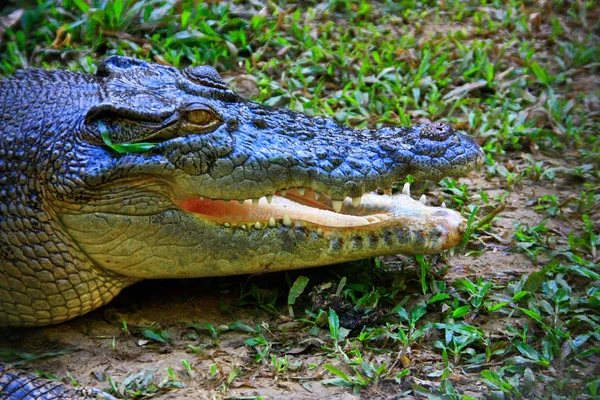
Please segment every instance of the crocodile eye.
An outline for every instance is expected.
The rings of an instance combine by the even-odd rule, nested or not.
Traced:
[[[184,129],[189,132],[202,133],[206,133],[215,129],[225,121],[215,112],[207,106],[195,104],[183,111],[183,117]]]
[[[203,110],[193,110],[188,113],[188,122],[198,125],[205,125],[209,124],[217,119],[215,115],[209,111]]]

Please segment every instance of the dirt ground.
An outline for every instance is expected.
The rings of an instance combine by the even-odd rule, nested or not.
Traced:
[[[275,399],[312,399],[316,398],[347,399],[355,398],[351,389],[321,384],[321,380],[332,376],[321,365],[334,362],[321,347],[329,339],[325,328],[316,336],[309,334],[305,325],[288,317],[285,301],[288,289],[285,272],[262,275],[206,279],[145,281],[126,289],[110,304],[84,316],[56,326],[34,329],[16,329],[3,332],[0,339],[0,348],[9,348],[17,352],[53,355],[19,366],[28,371],[40,370],[66,382],[70,376],[82,385],[109,389],[108,376],[118,385],[137,373],[139,378],[151,376],[158,383],[168,376],[167,368],[171,367],[182,388],[161,391],[155,396],[162,399],[179,399],[244,398],[258,396]],[[494,235],[481,237],[472,247],[482,251],[481,255],[458,255],[448,257],[445,278],[448,282],[460,277],[485,278],[500,286],[539,269],[546,260],[538,259],[538,266],[528,257],[511,249],[511,240],[516,222],[537,225],[545,216],[535,211],[530,201],[545,193],[551,193],[563,200],[582,190],[572,188],[579,183],[563,179],[553,181],[524,182],[510,189],[506,209],[493,221]],[[288,355],[288,371],[278,374],[269,363],[255,363],[253,349],[243,343],[252,335],[239,331],[228,331],[213,339],[209,334],[189,328],[190,324],[210,324],[215,328],[239,320],[252,327],[262,324],[281,356]],[[435,387],[435,380],[427,377],[428,371],[441,362],[441,355],[424,347],[412,348],[409,355],[411,375],[405,386],[386,381],[373,385],[361,393],[361,398],[411,398],[401,396],[402,389],[409,389],[408,382]],[[262,288],[277,288],[280,295],[277,305],[281,314],[269,313],[254,305],[238,306],[231,304],[239,300],[240,286],[253,283]],[[460,180],[474,192],[485,191],[491,199],[506,191],[497,181],[484,179],[485,171],[479,170]],[[328,278],[350,274],[357,266],[342,265],[295,272],[293,276],[307,275],[312,283],[325,282]],[[450,377],[456,389],[463,394],[479,397],[488,391],[486,387],[466,373]],[[564,244],[572,226],[567,218],[551,218],[546,227],[555,233],[556,245]],[[162,344],[148,339],[140,334],[139,327],[160,326],[170,334],[170,343]],[[503,321],[482,320],[488,331],[505,329]],[[391,275],[404,272],[393,269],[400,263],[398,258],[388,258],[385,263]],[[511,154],[504,163],[519,166],[520,154]],[[414,269],[407,268],[407,288],[412,280],[419,282]],[[443,198],[443,193],[433,190],[426,195],[434,202]],[[195,372],[192,378],[180,361],[187,360]],[[234,368],[239,368],[238,375],[227,384],[227,379]],[[302,306],[310,306],[302,303],[296,309],[296,316],[303,315]],[[426,335],[420,340],[428,344],[436,338]],[[190,349],[190,345],[199,349],[196,354]],[[127,331],[123,326],[122,320],[127,321]],[[306,302],[308,290],[302,298]]]

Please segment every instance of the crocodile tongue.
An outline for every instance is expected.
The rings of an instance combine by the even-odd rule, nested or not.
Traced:
[[[200,214],[206,217],[222,223],[248,223],[257,221],[284,220],[309,222],[317,225],[331,227],[344,227],[363,226],[389,219],[389,210],[383,207],[379,211],[375,210],[367,215],[355,215],[343,213],[337,213],[320,205],[322,205],[314,200],[312,204],[300,197],[291,197],[273,196],[271,203],[263,202],[253,205],[251,200],[247,200],[242,203],[234,202],[215,201],[208,199],[192,199],[184,202],[179,206],[185,210],[196,214]],[[347,208],[352,208],[352,203],[348,201],[343,205]],[[399,199],[395,200],[405,201],[407,199]]]

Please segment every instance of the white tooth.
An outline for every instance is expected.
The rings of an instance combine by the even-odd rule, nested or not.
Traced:
[[[323,230],[320,228],[318,228],[316,232],[317,236],[322,237],[323,235]]]
[[[244,230],[248,229],[247,228],[245,224],[241,224],[243,225],[240,225],[240,229]]]
[[[291,226],[292,222],[291,219],[287,213],[285,213],[282,221],[284,226]]]
[[[224,223],[224,227],[228,228],[232,226],[228,223]]]
[[[426,204],[426,197],[424,193],[420,198],[421,199],[419,199],[422,204]]]
[[[304,187],[300,187],[297,189],[300,195],[303,196],[304,196],[305,192],[305,188]]]
[[[269,220],[269,227],[274,228],[276,226],[276,222],[274,218],[272,217],[270,217]]]
[[[315,190],[315,200],[318,200],[321,195],[321,194],[320,192],[316,192]]]
[[[402,192],[403,195],[410,196],[410,184],[407,182],[406,182],[403,187]]]
[[[338,213],[340,212],[342,208],[343,202],[342,200],[332,200],[332,205],[335,212]]]
[[[268,195],[267,194],[266,199],[269,204],[271,204],[271,203],[273,199],[273,195]]]
[[[258,207],[259,202],[259,198],[253,198],[252,201],[252,205],[256,207],[257,205]]]
[[[200,200],[204,200],[204,196],[200,196]]]
[[[255,229],[259,230],[261,229],[261,225],[260,222],[257,221],[254,226]]]
[[[357,208],[358,207],[359,207],[361,202],[362,196],[357,196],[359,197],[353,197],[352,200],[353,207]]]
[[[445,202],[442,202],[441,206],[442,208],[446,208],[446,206]]]
[[[287,190],[285,189],[280,191],[281,196],[284,196],[285,197],[287,193]]]
[[[238,200],[238,203],[241,205],[243,205],[245,201],[246,200]]]

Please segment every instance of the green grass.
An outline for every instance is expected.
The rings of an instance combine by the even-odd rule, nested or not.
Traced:
[[[292,364],[298,377],[319,371],[325,383],[372,395],[381,393],[436,398],[467,399],[470,387],[454,378],[461,374],[486,386],[489,398],[597,398],[599,389],[600,323],[600,227],[600,115],[597,86],[592,83],[600,68],[598,11],[594,1],[569,2],[558,0],[543,3],[513,1],[445,2],[335,0],[323,1],[272,1],[258,7],[241,2],[89,1],[80,0],[38,1],[25,8],[22,18],[5,32],[0,49],[0,74],[7,75],[26,67],[63,68],[94,73],[98,60],[106,55],[121,54],[178,66],[209,64],[232,75],[251,74],[256,78],[259,91],[256,100],[272,106],[283,106],[312,115],[330,116],[341,123],[362,127],[415,124],[424,121],[444,121],[475,136],[488,154],[477,185],[465,180],[445,179],[438,183],[414,183],[413,197],[426,192],[435,203],[458,209],[470,223],[461,247],[441,255],[404,259],[401,272],[379,260],[332,270],[340,275],[316,271],[286,274],[287,284],[261,287],[250,280],[239,288],[239,299],[227,308],[261,309],[265,317],[285,315],[303,324],[302,337],[314,339],[321,346],[310,351],[322,358],[311,365],[297,364],[285,351],[301,342],[264,323],[253,329],[241,321],[233,325],[190,324],[189,336],[211,336],[208,345],[186,344],[194,355],[219,346],[221,334],[233,331],[242,332],[254,359],[244,366],[211,365],[210,376],[219,378],[213,389],[224,394],[252,368],[263,368],[285,379]],[[164,374],[143,370],[118,384],[108,378],[115,394],[124,398],[149,395],[191,384],[179,380],[170,369]],[[475,269],[454,280],[444,278],[457,265],[478,264],[479,257],[498,253],[490,262],[500,265],[517,256],[531,267],[527,275],[480,276]],[[145,328],[131,332],[126,333],[165,347],[174,340],[161,328]],[[331,290],[327,297],[340,299],[340,305],[310,310],[310,292],[316,288]],[[510,229],[502,228],[497,219],[518,208],[529,210],[528,219],[512,219]],[[364,317],[359,327],[345,328],[344,317],[351,314]],[[189,379],[197,374],[192,362],[181,360]],[[118,148],[102,135],[115,151],[143,151],[147,148]],[[436,362],[422,362],[421,353],[434,353]],[[4,16],[18,7],[14,5],[3,10]],[[531,189],[537,194],[521,199]]]

